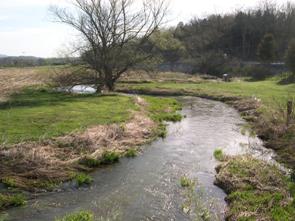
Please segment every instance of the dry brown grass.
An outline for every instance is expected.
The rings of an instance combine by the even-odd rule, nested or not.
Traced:
[[[175,72],[147,72],[139,70],[135,70],[137,71],[130,71],[124,74],[119,80],[121,82],[132,82],[136,83],[136,82],[140,83],[141,82],[170,82],[189,83],[199,83],[203,81],[203,80],[200,76],[196,75],[191,75],[183,73]]]
[[[49,77],[49,76],[51,72],[48,72],[49,69],[45,67],[33,67],[31,68],[8,68],[0,69],[0,101],[5,101],[11,93],[18,91],[27,86],[36,85],[41,85],[45,83]]]

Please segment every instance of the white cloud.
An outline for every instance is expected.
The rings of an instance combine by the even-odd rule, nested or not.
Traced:
[[[13,31],[0,32],[0,53],[10,55],[31,55],[43,57],[52,57],[57,56],[59,51],[63,48],[63,44],[70,41],[74,39],[74,35],[72,31],[65,27],[61,26],[49,26],[51,27],[37,28],[29,28],[21,29]]]

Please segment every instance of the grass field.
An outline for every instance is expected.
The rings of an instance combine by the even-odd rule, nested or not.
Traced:
[[[30,140],[36,140],[58,136],[66,134],[75,130],[80,130],[92,125],[118,123],[126,121],[129,117],[131,110],[135,109],[135,105],[131,97],[112,95],[107,96],[85,95],[74,95],[52,92],[45,89],[26,89],[19,93],[15,94],[10,97],[9,101],[0,104],[0,135],[1,133],[0,142],[13,143]]]
[[[137,90],[159,90],[164,89],[180,91],[184,91],[193,92],[197,94],[220,95],[229,96],[233,96],[256,97],[261,99],[266,106],[274,106],[277,102],[282,103],[286,101],[289,97],[295,97],[295,84],[283,85],[278,84],[277,80],[266,80],[264,81],[251,82],[245,81],[236,81],[227,83],[223,82],[213,81],[202,81],[198,83],[187,83],[171,82],[153,83],[131,84],[120,84],[118,88],[127,87],[130,89]]]
[[[37,67],[19,68],[0,68],[0,102],[8,99],[10,94],[20,90],[24,88],[25,87],[35,85],[42,85],[49,81],[50,77],[62,67],[54,66],[45,66],[41,67]]]

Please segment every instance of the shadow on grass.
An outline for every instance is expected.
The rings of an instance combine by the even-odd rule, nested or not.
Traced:
[[[15,108],[29,107],[48,106],[52,106],[59,105],[66,102],[77,102],[84,98],[92,98],[96,97],[117,96],[116,94],[105,95],[93,94],[73,94],[62,92],[58,92],[48,89],[41,88],[35,89],[31,88],[27,88],[22,91],[18,93],[15,93],[11,95],[8,101],[1,103],[0,104],[0,110],[10,109]]]

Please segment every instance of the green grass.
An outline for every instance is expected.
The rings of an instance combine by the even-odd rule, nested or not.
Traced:
[[[3,177],[1,181],[5,186],[14,188],[17,187],[17,183],[16,180],[10,177],[4,177],[4,179]]]
[[[6,208],[14,206],[14,207],[21,206],[22,206],[26,204],[26,199],[24,195],[20,194],[1,194],[0,192],[0,210]]]
[[[86,185],[90,185],[93,181],[93,179],[90,175],[83,173],[77,173],[79,174],[75,174],[74,179],[77,182],[78,186]]]
[[[181,177],[180,182],[181,187],[190,187],[194,186],[194,181],[193,181],[187,177],[186,176],[182,176],[184,177]]]
[[[105,151],[102,155],[102,157],[100,161],[101,164],[104,165],[108,165],[113,164],[118,162],[120,158],[120,155],[118,153],[111,151]]]
[[[147,109],[152,119],[158,122],[169,121],[176,122],[181,120],[182,116],[178,113],[176,113],[176,112],[181,110],[182,108],[181,104],[174,99],[172,98],[163,98],[148,96],[143,96],[146,101],[147,101],[149,105],[148,105]]]
[[[221,161],[225,160],[224,159],[224,155],[222,149],[216,149],[214,152],[214,156],[216,160]]]
[[[78,212],[70,214],[67,215],[62,218],[55,219],[55,221],[94,221],[94,217],[93,213],[92,213],[88,211],[82,211]]]
[[[74,95],[54,92],[44,89],[25,89],[22,93],[12,95],[9,101],[5,103],[0,103],[0,143],[17,143],[23,141],[34,141],[64,135],[76,130],[80,130],[92,125],[118,123],[126,121],[130,117],[129,110],[136,109],[135,105],[131,98],[126,96],[111,95],[107,96],[91,95]]]
[[[200,83],[178,83],[166,82],[160,83],[138,84],[121,84],[120,87],[126,87],[130,89],[140,90],[144,91],[153,90],[161,90],[165,89],[183,92],[190,92],[198,94],[216,95],[235,96],[241,96],[250,97],[254,96],[262,100],[265,105],[269,106],[274,105],[274,102],[284,102],[291,96],[295,96],[295,84],[284,85],[280,85],[275,79],[269,79],[269,80],[253,82],[241,81],[236,81],[227,83],[223,82],[204,81]]]
[[[125,154],[125,156],[129,158],[133,158],[137,156],[137,150],[135,148],[131,148],[127,150]]]

